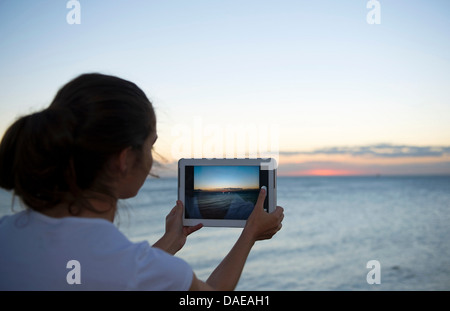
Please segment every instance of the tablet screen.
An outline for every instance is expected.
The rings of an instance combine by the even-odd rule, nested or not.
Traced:
[[[260,166],[219,166],[209,165],[207,166],[186,166],[185,201],[185,218],[190,219],[223,219],[246,220],[251,213],[257,200],[261,186],[267,184],[267,171],[260,170]],[[267,211],[267,204],[268,200],[266,196],[265,205]]]

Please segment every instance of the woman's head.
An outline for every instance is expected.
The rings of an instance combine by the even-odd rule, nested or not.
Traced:
[[[84,74],[69,82],[60,89],[49,107],[39,112],[19,118],[5,133],[0,146],[0,186],[13,191],[30,207],[37,210],[46,209],[66,201],[71,205],[84,202],[85,207],[89,208],[83,195],[87,190],[111,196],[116,199],[134,196],[151,168],[152,161],[150,149],[156,138],[156,117],[151,103],[142,90],[133,83],[113,76],[98,74]],[[127,180],[119,189],[117,182]]]

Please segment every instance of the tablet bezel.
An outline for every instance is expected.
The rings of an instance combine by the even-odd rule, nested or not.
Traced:
[[[182,201],[184,207],[185,203],[186,171],[186,166],[260,166],[260,171],[266,169],[268,178],[266,188],[267,186],[268,195],[265,200],[268,200],[268,211],[269,213],[275,210],[276,206],[276,162],[274,158],[260,159],[261,158],[253,159],[205,159],[183,158],[178,161],[178,199]],[[246,223],[246,220],[227,219],[211,219],[185,218],[185,209],[183,209],[183,226],[193,226],[201,223],[205,226],[210,227],[244,227]]]

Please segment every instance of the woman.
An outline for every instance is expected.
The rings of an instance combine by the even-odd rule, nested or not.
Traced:
[[[157,138],[156,119],[152,105],[141,89],[131,82],[116,77],[99,74],[83,74],[61,88],[47,109],[18,119],[5,133],[0,146],[0,186],[15,193],[29,209],[0,219],[0,290],[233,290],[236,286],[251,248],[257,240],[270,239],[281,227],[283,209],[279,206],[271,215],[263,211],[265,189],[261,191],[253,212],[235,245],[211,275],[206,282],[199,280],[185,261],[173,256],[185,243],[187,236],[202,226],[182,227],[183,205],[179,200],[166,218],[166,233],[151,247],[148,242],[132,243],[113,225],[118,200],[135,196],[152,168],[152,147]]]

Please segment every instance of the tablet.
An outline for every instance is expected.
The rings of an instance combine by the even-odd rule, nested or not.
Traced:
[[[201,223],[205,226],[216,227],[244,227],[248,217],[252,212],[262,186],[267,187],[267,193],[263,208],[268,212],[274,211],[276,207],[276,164],[275,159],[180,159],[178,163],[178,199],[184,203],[183,224],[187,226],[192,226]]]

